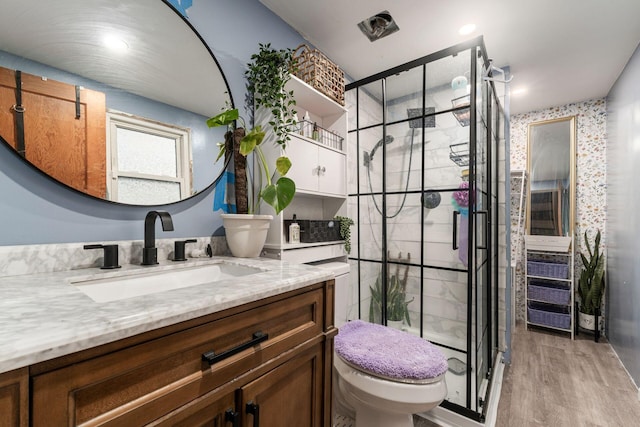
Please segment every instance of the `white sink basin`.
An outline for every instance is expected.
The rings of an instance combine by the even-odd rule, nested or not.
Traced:
[[[202,265],[165,270],[145,271],[146,270],[132,272],[128,274],[106,278],[73,280],[69,282],[95,301],[100,303],[114,301],[198,285],[255,274],[263,271],[257,268],[232,264],[219,263],[219,264]]]

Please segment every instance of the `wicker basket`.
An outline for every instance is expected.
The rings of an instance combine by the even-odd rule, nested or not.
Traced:
[[[568,287],[556,283],[536,282],[532,281],[528,287],[528,298],[534,300],[561,305],[569,305],[571,298],[571,291]]]
[[[295,75],[306,83],[327,96],[341,105],[345,105],[344,94],[344,72],[321,52],[319,50],[310,48],[305,44],[301,44],[294,52],[293,59],[296,65]]]
[[[527,309],[528,311],[528,320],[530,323],[562,329],[569,329],[571,325],[571,315],[568,307],[562,307],[552,306],[530,302]]]
[[[527,261],[527,274],[536,276],[563,279],[568,279],[568,265],[564,263],[542,262],[540,261]]]

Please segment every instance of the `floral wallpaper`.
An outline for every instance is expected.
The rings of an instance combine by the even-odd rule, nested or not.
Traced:
[[[527,170],[527,139],[528,125],[533,122],[541,121],[572,116],[576,116],[577,123],[576,168],[576,213],[574,229],[574,236],[576,244],[575,271],[576,279],[581,267],[579,252],[585,250],[583,233],[587,232],[591,243],[598,229],[602,232],[601,250],[605,251],[606,241],[605,219],[606,215],[606,100],[602,98],[511,116],[510,166],[511,170]],[[524,260],[523,243],[518,241],[517,228],[517,218],[519,203],[520,181],[512,178],[511,217],[512,231],[511,235],[512,257],[516,256],[515,250],[520,249],[518,260]],[[525,320],[525,299],[523,270],[520,265],[516,272],[515,290],[516,294],[516,320]]]

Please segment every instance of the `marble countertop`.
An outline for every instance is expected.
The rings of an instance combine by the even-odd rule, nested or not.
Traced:
[[[275,260],[216,257],[210,260],[192,260],[179,264],[168,262],[155,266],[124,265],[119,270],[82,269],[60,272],[4,277],[0,278],[0,373],[8,371],[114,341],[289,291],[332,278],[333,274],[327,270],[300,264],[292,264]],[[151,272],[173,269],[190,265],[209,264],[220,262],[255,267],[263,271],[251,275],[110,302],[98,304],[69,281],[111,277],[138,273],[145,269]]]

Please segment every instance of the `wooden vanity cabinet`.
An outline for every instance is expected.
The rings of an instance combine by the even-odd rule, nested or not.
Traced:
[[[253,414],[246,412],[247,405],[256,405],[261,427],[288,425],[330,426],[330,402],[333,338],[337,332],[333,325],[333,284],[332,280],[193,320],[33,366],[31,370],[32,399],[31,414],[33,426],[136,426],[140,425],[227,426],[254,426]],[[202,355],[212,351],[222,359],[210,365]],[[224,353],[244,345],[245,348],[225,358]]]
[[[29,387],[28,368],[24,368],[0,374],[0,427],[25,427],[29,425],[28,419]]]

